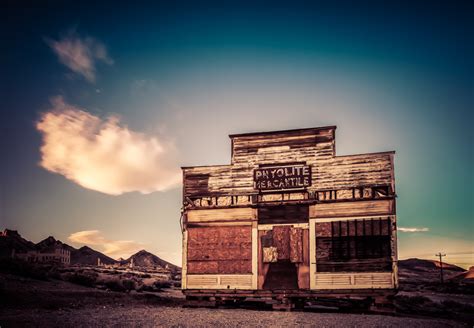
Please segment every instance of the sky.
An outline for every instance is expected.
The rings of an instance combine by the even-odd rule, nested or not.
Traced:
[[[0,90],[1,96],[0,227],[18,230],[25,238],[37,242],[51,235],[76,247],[88,245],[115,258],[126,257],[144,248],[173,263],[181,264],[181,236],[180,232],[181,186],[180,166],[230,164],[230,141],[228,134],[336,125],[336,155],[395,150],[395,166],[399,256],[435,259],[434,253],[446,253],[445,261],[467,267],[474,265],[473,118],[474,92],[473,5],[466,1],[414,1],[409,3],[382,1],[356,2],[276,2],[244,1],[140,3],[39,1],[32,3],[8,0],[0,9],[2,45],[0,69]]]

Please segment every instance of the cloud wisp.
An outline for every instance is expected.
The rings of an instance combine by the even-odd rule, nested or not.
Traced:
[[[98,230],[86,230],[73,233],[68,237],[68,240],[75,243],[88,245],[98,247],[103,252],[107,255],[116,258],[121,257],[126,258],[140,250],[143,249],[143,244],[134,241],[128,240],[112,240],[108,239]]]
[[[117,116],[110,116],[105,119],[95,116],[78,107],[66,103],[62,97],[54,97],[52,101],[52,109],[42,114],[36,126],[42,135],[41,158],[40,165],[47,170],[61,175],[85,188],[112,195],[118,195],[129,192],[137,191],[145,194],[157,191],[163,191],[178,185],[181,180],[181,174],[176,163],[176,150],[172,143],[164,139],[146,135],[139,132],[132,131],[122,124]]]
[[[94,83],[96,79],[96,66],[97,62],[102,62],[109,65],[112,65],[114,61],[108,54],[107,50],[104,44],[97,40],[91,37],[81,38],[73,33],[72,33],[60,40],[55,40],[47,38],[46,42],[58,57],[59,61],[74,72],[84,77],[88,81]]]
[[[397,230],[401,232],[413,233],[420,232],[428,232],[429,230],[429,228],[423,227],[422,228],[416,227],[398,227],[398,229]]]

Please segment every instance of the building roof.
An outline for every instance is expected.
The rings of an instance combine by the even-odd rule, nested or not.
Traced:
[[[302,132],[306,132],[324,130],[336,129],[338,127],[334,125],[335,126],[325,126],[321,127],[303,128],[298,129],[282,130],[272,131],[258,132],[254,132],[235,134],[230,134],[229,136],[231,139],[237,137],[241,137],[254,136],[261,135],[280,134],[293,133]]]

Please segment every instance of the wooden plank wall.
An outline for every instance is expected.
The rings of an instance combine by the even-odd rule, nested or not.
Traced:
[[[361,216],[374,215],[395,214],[395,205],[393,199],[389,199],[385,200],[379,200],[363,201],[349,202],[327,203],[322,203],[309,206],[309,214],[310,218],[323,218],[342,217]]]
[[[304,162],[312,167],[312,173],[313,185],[307,189],[311,192],[332,189],[340,189],[364,186],[387,185],[393,185],[393,152],[342,156],[335,156],[335,141],[334,137],[335,127],[327,128],[237,136],[231,136],[232,142],[232,165],[221,165],[183,168],[184,192],[184,197],[198,197],[232,195],[250,195],[255,193],[253,178],[253,171],[258,165],[297,162]],[[241,198],[242,204],[248,204],[250,200]],[[224,200],[230,204],[216,204],[218,205],[231,205],[232,199]]]
[[[318,161],[317,165],[313,165],[312,177],[315,190],[334,189],[339,189],[362,186],[377,185],[391,185],[393,172],[392,171],[393,152],[385,153],[365,154],[342,156],[338,156],[322,161]]]
[[[236,166],[255,166],[266,163],[271,164],[284,161],[288,162],[305,161],[313,161],[316,159],[330,158],[335,155],[334,136],[335,127],[328,127],[326,128],[320,128],[258,134],[235,136],[231,136],[232,142],[232,159],[231,163]]]

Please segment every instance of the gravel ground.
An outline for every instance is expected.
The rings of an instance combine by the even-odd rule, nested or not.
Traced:
[[[198,309],[175,307],[140,305],[131,306],[98,306],[79,309],[49,310],[34,309],[26,310],[14,310],[0,311],[0,327],[7,327],[25,326],[44,327],[158,327],[252,327],[405,327],[469,327],[458,322],[446,320],[436,319],[401,317],[378,315],[331,313],[294,312],[280,312],[234,309]]]
[[[473,327],[458,321],[427,317],[397,316],[332,312],[283,312],[242,309],[223,309],[183,308],[183,295],[179,289],[167,289],[159,293],[120,293],[79,286],[63,281],[40,281],[8,275],[0,275],[0,328],[15,327],[159,327],[327,327]]]

